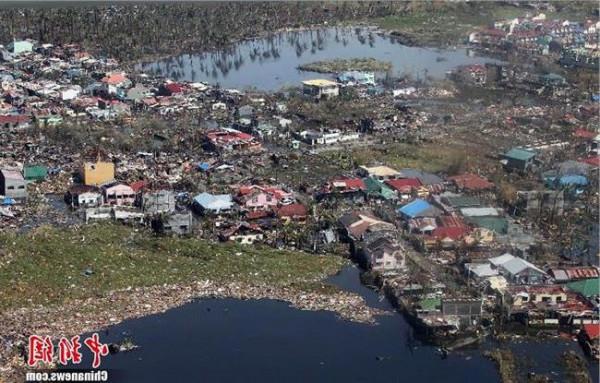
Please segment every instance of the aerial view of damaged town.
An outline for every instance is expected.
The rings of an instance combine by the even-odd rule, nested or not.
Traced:
[[[236,2],[0,1],[0,382],[306,382],[595,383],[599,381],[600,337],[599,199],[600,139],[600,25],[598,1],[410,1]]]

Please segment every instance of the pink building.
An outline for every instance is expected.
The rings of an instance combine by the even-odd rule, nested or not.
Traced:
[[[245,204],[246,208],[251,210],[260,209],[267,209],[275,207],[278,205],[278,198],[272,194],[264,192],[255,193],[248,197]]]
[[[243,201],[243,205],[249,210],[269,210],[281,205],[286,205],[294,202],[293,194],[285,191],[276,187],[251,185],[253,186],[243,186],[240,188],[239,195]]]
[[[105,204],[122,206],[125,205],[133,205],[135,201],[136,193],[130,186],[122,184],[114,184],[108,186],[103,189],[104,199]]]

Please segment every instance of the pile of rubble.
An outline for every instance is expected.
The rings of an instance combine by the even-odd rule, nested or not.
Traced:
[[[369,307],[360,296],[342,291],[330,291],[323,293],[303,291],[296,287],[282,286],[269,286],[264,284],[228,283],[218,283],[207,280],[188,285],[167,285],[114,291],[103,298],[90,298],[83,300],[76,300],[59,307],[43,307],[23,308],[1,314],[0,321],[3,325],[0,331],[0,365],[6,366],[0,373],[0,379],[16,378],[17,374],[22,373],[26,367],[23,355],[29,334],[48,335],[53,337],[72,336],[114,325],[124,320],[163,312],[171,308],[190,302],[195,299],[211,298],[260,299],[272,299],[290,302],[293,307],[303,310],[317,311],[322,310],[335,312],[344,319],[362,323],[375,323],[375,316],[383,314],[381,310]]]

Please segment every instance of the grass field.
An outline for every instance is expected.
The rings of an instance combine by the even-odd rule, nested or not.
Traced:
[[[26,235],[0,233],[0,310],[42,304],[58,304],[68,299],[101,296],[111,290],[154,285],[184,283],[210,279],[217,282],[246,282],[267,283],[275,286],[294,285],[311,290],[325,275],[337,272],[345,262],[342,258],[334,256],[315,256],[301,253],[254,247],[248,248],[230,244],[214,244],[191,238],[165,238],[155,237],[143,230],[120,225],[101,224],[66,230],[50,227],[43,227]]]
[[[355,163],[362,165],[384,164],[397,169],[404,168],[413,168],[435,173],[440,172],[446,173],[453,170],[453,167],[462,168],[466,159],[464,152],[457,148],[445,146],[437,144],[414,145],[403,143],[392,143],[383,148],[357,148],[352,151],[352,157]]]
[[[412,12],[400,15],[394,15],[372,20],[375,24],[384,29],[401,31],[416,36],[422,43],[447,44],[454,44],[465,40],[469,32],[475,28],[492,24],[496,20],[508,19],[525,16],[526,13],[535,14],[541,12],[530,8],[519,7],[495,2],[480,2],[447,4],[440,2],[437,6],[427,2],[421,2]],[[566,5],[555,1],[556,11],[540,11],[545,13],[548,19],[564,19],[581,20],[591,17],[591,12],[597,4],[593,2],[570,2]]]

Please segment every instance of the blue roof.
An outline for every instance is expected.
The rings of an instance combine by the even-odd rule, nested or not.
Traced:
[[[579,175],[568,175],[560,178],[559,183],[562,185],[575,185],[584,186],[588,184],[588,180],[586,177]]]
[[[208,193],[204,192],[194,197],[194,202],[203,207],[204,209],[217,211],[229,209],[234,205],[232,198],[230,194],[223,194],[215,195]]]
[[[206,162],[202,162],[198,163],[198,168],[201,170],[206,171],[210,168],[210,164]]]
[[[6,197],[4,197],[0,198],[0,205],[14,205],[16,202],[13,198],[4,196]]]
[[[416,217],[420,213],[432,207],[427,201],[421,199],[417,199],[409,203],[398,209],[399,212],[411,218]]]

